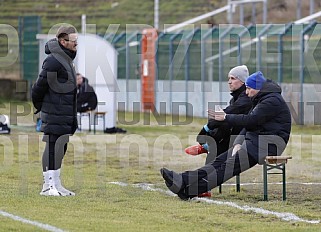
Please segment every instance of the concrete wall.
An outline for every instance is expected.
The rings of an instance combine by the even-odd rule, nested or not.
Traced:
[[[177,114],[201,117],[207,117],[207,108],[214,108],[219,105],[223,108],[228,104],[231,97],[226,83],[212,82],[206,82],[190,81],[186,83],[185,81],[173,81],[170,86],[170,81],[158,81],[156,85],[156,109],[158,113],[171,114]],[[305,84],[302,86],[299,84],[282,84],[282,94],[290,108],[294,125],[300,123],[300,113],[299,108],[302,104],[303,110],[304,124],[308,124],[321,125],[321,85],[309,84]],[[120,78],[117,82],[120,91],[116,93],[116,104],[119,110],[132,111],[141,111],[141,93],[140,80],[131,80],[127,81]],[[303,95],[301,96],[301,89],[303,89]],[[302,98],[303,104],[300,103]]]

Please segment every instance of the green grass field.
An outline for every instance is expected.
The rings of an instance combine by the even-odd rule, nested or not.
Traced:
[[[160,118],[140,116],[140,121],[134,125],[126,125],[118,124],[117,126],[127,129],[128,133],[112,135],[78,132],[72,138],[63,164],[62,179],[65,187],[76,192],[76,197],[45,197],[39,195],[42,185],[41,158],[44,144],[41,140],[43,134],[35,132],[31,114],[17,118],[18,125],[12,125],[12,135],[0,135],[0,213],[0,231],[171,231],[317,231],[321,229],[320,223],[308,223],[321,220],[321,159],[320,155],[321,139],[321,127],[302,127],[294,126],[291,140],[285,153],[294,156],[287,166],[288,193],[286,202],[282,202],[282,189],[280,176],[269,176],[269,202],[263,201],[262,167],[258,165],[241,175],[241,182],[249,185],[241,185],[241,193],[236,193],[233,178],[223,188],[223,193],[219,194],[217,189],[212,189],[213,197],[206,202],[197,200],[185,202],[176,197],[169,195],[158,170],[164,166],[179,171],[200,167],[205,162],[205,155],[193,157],[184,154],[183,149],[187,146],[195,143],[196,135],[206,120],[197,118],[192,119],[180,118],[180,121],[189,121],[188,125],[173,125],[173,119],[169,116]],[[134,117],[131,113],[121,113],[117,115],[129,121]],[[298,220],[289,221],[283,220],[287,214],[293,214]],[[10,108],[7,103],[0,111],[8,114]],[[157,120],[166,121],[166,125],[158,125]]]

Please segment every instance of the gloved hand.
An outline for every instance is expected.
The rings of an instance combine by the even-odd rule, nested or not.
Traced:
[[[208,135],[208,134],[204,128],[203,126],[202,128],[198,135]]]
[[[202,145],[202,144],[206,143],[206,137],[208,134],[208,133],[204,128],[204,126],[199,133],[196,139],[197,142]]]
[[[211,119],[212,120],[209,120],[207,125],[210,130],[214,130],[212,129],[217,128],[222,125],[222,122]]]

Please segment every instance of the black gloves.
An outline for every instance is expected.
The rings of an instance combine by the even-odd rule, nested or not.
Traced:
[[[198,135],[208,135],[208,134],[204,128],[203,126],[202,128]]]
[[[203,126],[197,137],[196,141],[200,144],[201,144],[201,145],[206,143],[206,138],[209,134],[208,133],[204,128]]]
[[[214,130],[214,129],[219,127],[221,126],[223,122],[214,120],[215,119],[211,119],[209,120],[207,125],[210,130]]]

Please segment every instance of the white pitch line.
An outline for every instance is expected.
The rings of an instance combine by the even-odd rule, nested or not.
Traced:
[[[321,185],[321,183],[315,182],[286,182],[287,185],[291,184],[300,185]],[[263,182],[253,182],[249,183],[240,183],[241,186],[259,185],[263,185]],[[281,185],[284,183],[280,182],[276,182],[272,183],[267,183],[270,185]],[[236,184],[234,183],[224,183],[223,186],[233,186]]]
[[[195,197],[192,201],[204,202],[205,203],[211,204],[224,205],[236,208],[247,212],[249,211],[260,214],[267,215],[272,215],[285,221],[294,222],[303,222],[312,224],[316,224],[320,223],[320,220],[307,220],[299,217],[292,213],[283,212],[283,213],[273,211],[264,209],[263,208],[253,207],[245,205],[243,206],[237,204],[233,202],[219,201],[205,198],[201,198]],[[159,188],[153,188],[154,184],[141,183],[139,184],[135,184],[131,185],[131,186],[140,188],[147,191],[155,191],[165,193],[168,195],[172,196],[176,196],[177,195],[168,190],[167,191]],[[119,182],[110,182],[111,184],[115,184],[121,186],[128,186],[128,184],[127,183]]]
[[[19,216],[14,215],[1,210],[0,211],[0,215],[14,220],[17,221],[35,226],[48,231],[57,232],[64,232],[64,230],[58,228],[50,225],[41,223],[39,222],[26,219]]]

